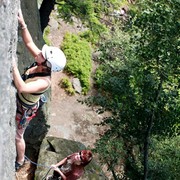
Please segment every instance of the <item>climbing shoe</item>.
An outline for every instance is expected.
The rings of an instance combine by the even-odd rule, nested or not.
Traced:
[[[25,163],[21,164],[16,161],[15,162],[15,171],[19,170],[23,165]]]
[[[24,158],[24,162],[20,164],[19,162],[15,161],[15,171],[19,170],[24,164],[28,163],[29,159],[25,156]]]

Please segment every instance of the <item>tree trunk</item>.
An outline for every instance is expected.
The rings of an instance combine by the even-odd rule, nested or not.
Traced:
[[[41,29],[42,33],[48,24],[49,22],[49,17],[51,13],[54,8],[55,2],[55,0],[43,0],[43,1],[40,8],[39,12],[40,14]]]
[[[147,180],[148,170],[148,154],[150,139],[150,135],[153,123],[154,117],[154,112],[148,124],[147,132],[145,133],[147,133],[145,138],[144,147],[144,178],[142,179]]]
[[[147,129],[144,143],[144,178],[142,179],[147,180],[148,172],[148,157],[149,149],[150,137],[153,124],[155,117],[155,113],[156,109],[154,109],[150,118],[150,120],[149,120]],[[156,96],[156,100],[155,102],[157,105],[158,101],[162,87],[162,81],[163,83],[162,79],[161,82],[159,84]]]

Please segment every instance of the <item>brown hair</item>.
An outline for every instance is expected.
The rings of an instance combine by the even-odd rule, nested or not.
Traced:
[[[92,159],[92,152],[89,150],[82,150],[79,152],[82,158],[82,165],[85,166],[90,163],[90,162]]]

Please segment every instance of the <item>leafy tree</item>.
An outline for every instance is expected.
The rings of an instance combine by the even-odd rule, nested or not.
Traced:
[[[105,25],[106,19],[105,21],[104,16],[106,16],[110,14],[113,10],[119,7],[119,1],[117,0],[109,0],[105,1],[101,0],[66,0],[64,1],[60,0],[56,0],[57,4],[58,4],[57,9],[58,7],[59,17],[60,17],[66,21],[69,22],[73,23],[74,21],[74,16],[78,19],[80,19],[84,26],[90,30],[93,36],[99,36],[101,35],[108,30]]]
[[[108,143],[103,152],[108,152],[109,156],[120,151],[117,147],[121,144],[125,152],[124,154],[125,172],[126,176],[132,179],[147,179],[148,175],[148,163],[150,136],[155,135],[164,137],[174,135],[178,133],[180,108],[179,107],[180,102],[179,92],[179,58],[178,54],[179,50],[179,19],[178,15],[180,10],[180,5],[178,1],[176,3],[170,0],[150,1],[142,0],[138,2],[138,11],[132,22],[131,31],[128,32],[131,38],[121,32],[121,35],[117,34],[112,39],[102,43],[101,47],[102,55],[100,68],[98,70],[96,76],[97,85],[100,96],[88,101],[88,103],[95,103],[101,106],[101,110],[107,110],[112,112],[112,116],[105,119],[102,125],[108,125],[110,128],[96,144],[96,151],[102,154],[100,146],[104,144],[107,139],[115,141],[116,138],[117,143]],[[103,161],[114,168],[118,163],[119,156],[114,156],[115,160],[107,162],[107,157]]]
[[[167,180],[176,179],[180,179],[180,165],[179,167],[180,161],[180,136],[176,136],[178,137],[167,138],[164,140],[157,140],[160,138],[155,137],[152,139],[151,146],[149,162],[149,172],[148,179],[152,179],[161,180],[166,178]]]
[[[136,98],[140,98],[144,99],[143,105],[148,112],[146,117],[148,117],[145,122],[147,125],[145,129],[144,152],[144,179],[148,178],[147,177],[148,163],[148,152],[150,137],[150,133],[157,134],[173,134],[172,127],[178,122],[179,118],[177,116],[179,106],[178,101],[179,103],[178,84],[179,80],[178,73],[179,69],[178,64],[179,59],[178,55],[179,47],[179,35],[178,30],[180,26],[178,17],[180,4],[170,0],[165,2],[164,0],[151,2],[152,1],[140,1],[141,5],[141,12],[135,17],[133,29],[137,32],[131,42],[134,43],[136,48],[136,58],[140,60],[140,64],[134,70],[134,77],[132,78],[133,84],[136,90]],[[143,75],[140,77],[139,75]]]

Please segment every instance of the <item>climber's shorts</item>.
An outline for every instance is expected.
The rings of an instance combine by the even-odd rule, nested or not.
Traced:
[[[27,107],[23,106],[19,99],[17,97],[16,104],[17,102],[16,118],[16,128],[22,131],[23,130],[24,132],[29,123],[37,114],[37,113],[39,106],[39,102],[38,102],[34,105],[30,107]]]

